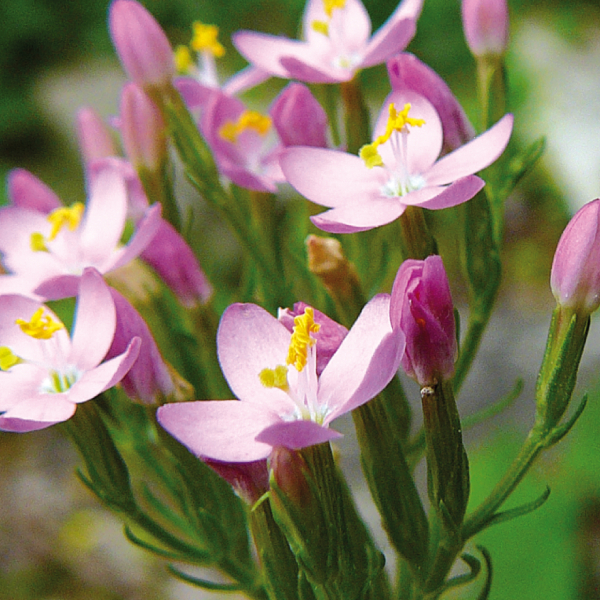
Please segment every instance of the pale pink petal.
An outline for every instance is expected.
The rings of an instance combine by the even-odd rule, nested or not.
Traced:
[[[48,253],[34,253],[31,247],[31,233],[39,232],[46,236],[50,234],[51,226],[45,214],[34,210],[12,206],[0,208],[0,251],[4,256],[4,263],[7,267],[16,272],[26,270],[27,262],[33,262],[37,258],[43,259]],[[10,261],[14,261],[15,267],[11,266]]]
[[[286,69],[288,78],[313,84],[326,83],[333,83],[351,80],[355,73],[355,68],[343,68],[334,66],[335,56],[329,48],[327,53],[316,53],[312,48],[311,51],[307,51],[302,59],[288,56],[282,57],[280,61],[281,65]]]
[[[281,446],[292,449],[299,449],[318,444],[342,437],[342,434],[336,431],[320,425],[315,422],[307,420],[295,420],[297,421],[278,422],[263,430],[256,438],[256,440],[273,446]]]
[[[267,458],[272,450],[271,445],[256,441],[256,437],[265,429],[278,421],[278,415],[254,404],[237,401],[200,401],[169,404],[160,407],[157,412],[158,421],[166,430],[199,457],[213,459],[225,462],[249,462]]]
[[[301,194],[313,202],[328,207],[339,207],[348,204],[363,203],[381,196],[380,190],[387,180],[387,175],[383,168],[368,169],[358,156],[335,150],[306,147],[292,147],[284,150],[280,159],[280,164],[287,181]]]
[[[348,233],[364,231],[390,223],[399,217],[406,210],[401,198],[380,198],[361,203],[349,204],[335,208],[315,216],[310,217],[311,221],[319,228],[330,233]]]
[[[25,399],[30,398],[37,398],[40,394],[40,387],[48,375],[47,369],[33,364],[21,363],[13,367],[8,371],[0,371],[0,388],[3,392],[0,395],[0,412],[6,411]],[[0,344],[4,345],[4,340],[0,338]]]
[[[280,365],[285,365],[291,338],[291,334],[278,320],[263,309],[253,304],[233,304],[223,313],[217,335],[217,353],[224,376],[235,395],[245,402],[260,403],[283,415],[293,411],[294,405],[290,397],[280,389],[274,388],[268,389],[263,386],[259,378],[260,372],[266,368],[273,369]]]
[[[27,432],[42,429],[57,423],[66,421],[75,413],[76,405],[69,401],[66,394],[41,394],[37,397],[26,399],[20,402],[0,417],[0,430],[18,432]]]
[[[484,186],[485,182],[477,176],[471,175],[458,180],[446,188],[434,187],[426,188],[403,197],[403,201],[408,205],[414,204],[431,210],[447,208],[460,204],[474,197]],[[440,190],[441,192],[433,195],[428,200],[418,196],[419,192],[430,192]]]
[[[263,70],[250,65],[229,78],[222,86],[222,91],[228,95],[233,96],[243,92],[256,86],[270,78],[270,74]]]
[[[371,21],[368,13],[363,4],[360,0],[346,0],[343,9],[333,9],[329,31],[332,40],[332,44],[335,48],[338,44],[345,50],[351,52],[356,52],[361,50],[366,46],[371,34]],[[340,31],[339,35],[335,34]]]
[[[240,187],[260,192],[277,193],[277,186],[271,178],[253,173],[242,166],[226,162],[220,163],[220,170],[223,175]]]
[[[47,279],[35,287],[34,292],[45,301],[58,300],[70,297],[75,297],[78,293],[80,277],[76,275],[61,275]]]
[[[139,354],[141,342],[140,338],[135,337],[131,342],[125,352],[119,356],[115,357],[84,373],[73,385],[66,393],[70,402],[77,403],[84,402],[91,399],[120,382],[134,364]]]
[[[404,346],[404,339],[401,332],[392,332],[389,314],[390,298],[389,294],[381,294],[374,297],[364,308],[337,351],[328,364],[320,377],[318,395],[320,404],[330,406],[331,412],[326,419],[327,423],[343,413],[365,402],[384,388],[397,371]]]
[[[416,25],[413,19],[407,18],[400,20],[394,20],[390,18],[376,33],[372,38],[367,46],[360,66],[364,68],[383,63],[406,48],[408,44],[414,36],[416,31]]]
[[[80,280],[79,289],[72,339],[71,354],[67,361],[83,371],[87,371],[95,367],[102,361],[111,345],[115,331],[116,321],[115,307],[108,287],[96,269],[88,268],[84,272]]]
[[[211,99],[213,95],[219,92],[217,88],[205,85],[190,77],[181,77],[174,80],[174,84],[182,96],[185,103],[189,109],[193,111],[197,109],[201,109],[205,107]]]
[[[503,152],[507,145],[511,135],[513,123],[513,118],[512,114],[507,114],[488,130],[463,146],[442,158],[425,173],[423,173],[428,185],[442,185],[456,180],[462,177],[476,173],[493,163]]]
[[[127,211],[127,192],[123,175],[115,168],[107,168],[96,174],[91,185],[91,190],[83,221],[80,226],[80,246],[86,263],[90,265],[102,265],[118,245],[124,228]]]
[[[13,206],[32,210],[47,214],[53,210],[62,206],[60,199],[49,187],[27,170],[18,168],[11,171],[7,177],[8,196]]]

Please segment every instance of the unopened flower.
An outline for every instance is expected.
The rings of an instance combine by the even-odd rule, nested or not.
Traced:
[[[228,462],[248,462],[267,458],[275,446],[299,449],[336,438],[341,435],[328,427],[334,419],[366,402],[382,390],[396,373],[404,346],[403,333],[392,331],[389,317],[389,295],[379,295],[369,302],[321,374],[317,377],[316,368],[317,341],[314,336],[319,328],[314,319],[314,312],[308,307],[302,316],[296,317],[293,334],[280,322],[260,307],[250,304],[236,304],[229,307],[222,317],[217,338],[218,356],[226,380],[239,400],[191,402],[165,405],[158,410],[158,419],[163,427],[199,457]]]
[[[251,64],[277,77],[295,79],[309,83],[328,83],[350,81],[358,70],[382,63],[405,48],[415,34],[416,22],[422,7],[422,0],[404,0],[381,28],[372,36],[369,15],[360,0],[308,0],[304,14],[303,25],[304,41],[291,40],[287,38],[247,31],[238,32],[232,39],[237,49]]]
[[[443,140],[442,127],[439,116],[430,102],[420,95],[410,91],[391,93],[385,101],[376,126],[373,143],[363,147],[359,156],[335,150],[296,147],[284,150],[280,160],[281,167],[289,183],[308,199],[332,210],[310,218],[317,227],[331,233],[347,233],[366,230],[386,224],[398,218],[409,205],[432,209],[448,208],[469,200],[484,186],[484,182],[473,174],[488,166],[499,157],[507,145],[512,129],[513,115],[506,115],[490,129],[470,142],[438,160]]]
[[[489,57],[500,56],[504,54],[508,45],[509,25],[508,9],[506,0],[462,0],[462,11],[463,27],[467,43],[473,55],[477,57]]]
[[[92,269],[86,269],[80,280],[75,323],[71,336],[56,315],[47,307],[33,299],[18,295],[0,295],[0,430],[23,432],[41,429],[70,418],[74,413],[78,404],[91,399],[119,382],[136,360],[140,345],[140,338],[129,338],[120,354],[109,360],[104,360],[113,338],[116,324],[115,308],[108,288],[99,273]]]
[[[431,386],[451,378],[454,373],[454,365],[457,355],[457,345],[453,307],[448,280],[441,257],[434,255],[424,260],[407,260],[403,262],[398,271],[393,287],[390,308],[392,326],[399,329],[404,333],[406,342],[402,363],[405,372],[422,386]]]
[[[554,256],[551,273],[551,288],[558,303],[563,306],[587,314],[594,312],[600,305],[600,199],[596,199],[582,207],[571,220],[565,229],[560,239]]]

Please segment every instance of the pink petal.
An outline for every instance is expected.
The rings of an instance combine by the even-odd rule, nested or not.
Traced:
[[[92,265],[99,265],[104,263],[118,245],[124,228],[127,211],[127,192],[124,178],[116,168],[107,168],[95,175],[91,185],[90,198],[87,205],[83,221],[80,227],[80,245],[87,264]]]
[[[180,93],[185,103],[189,109],[193,111],[199,108],[201,109],[205,107],[211,99],[214,94],[220,91],[216,88],[201,84],[197,80],[190,77],[181,77],[174,80],[174,85]]]
[[[471,175],[458,180],[449,186],[444,188],[437,187],[427,188],[407,195],[403,197],[403,201],[408,205],[417,205],[431,210],[447,208],[460,204],[473,198],[484,186],[485,182],[477,176]],[[442,189],[442,191],[434,195],[429,199],[424,199],[418,196],[420,192],[431,192]]]
[[[416,31],[416,25],[414,20],[409,18],[399,20],[395,20],[391,17],[374,35],[367,46],[361,65],[364,68],[383,63],[406,48],[408,44],[414,36]]]
[[[280,164],[287,181],[301,194],[313,202],[328,207],[335,207],[366,202],[367,200],[379,198],[381,194],[380,189],[386,181],[387,175],[383,169],[368,169],[358,156],[335,150],[305,147],[293,147],[282,151]]]
[[[256,440],[273,446],[281,446],[295,450],[322,443],[342,437],[340,433],[311,421],[305,420],[297,420],[286,422],[278,422],[263,430],[256,438]]]
[[[227,81],[222,87],[222,91],[228,95],[233,96],[243,92],[256,86],[270,78],[270,74],[263,70],[250,65],[237,73],[227,80]]]
[[[8,371],[0,371],[0,388],[3,392],[0,396],[0,412],[7,411],[20,402],[29,398],[37,398],[40,394],[40,387],[48,375],[47,369],[33,364],[22,363],[13,367]],[[5,343],[1,339],[0,343]]]
[[[69,401],[65,394],[44,394],[37,397],[24,400],[20,402],[0,417],[0,430],[18,432],[25,432],[43,429],[56,423],[68,420],[75,413],[76,405]]]
[[[313,84],[326,83],[334,83],[351,80],[355,73],[356,69],[352,68],[343,68],[333,66],[334,57],[331,51],[324,54],[319,54],[307,50],[302,60],[295,57],[286,56],[281,58],[280,63],[286,69],[288,78]]]
[[[18,168],[11,171],[7,177],[8,196],[13,206],[32,210],[47,214],[53,210],[62,206],[60,199],[49,187],[27,170]]]
[[[490,165],[502,154],[508,143],[512,131],[513,119],[512,114],[507,114],[488,130],[463,146],[442,158],[425,173],[423,173],[428,185],[442,185],[456,180],[462,177],[476,173]]]
[[[116,323],[116,316],[115,307],[108,287],[98,272],[92,268],[87,268],[80,279],[79,289],[72,341],[71,355],[68,361],[84,372],[97,366],[105,356],[109,349],[113,339]]]
[[[141,339],[136,337],[132,340],[127,349],[124,353],[107,361],[92,369],[84,373],[81,377],[66,393],[70,402],[77,403],[81,403],[91,399],[120,382],[134,364],[140,351]]]
[[[35,287],[34,292],[46,301],[54,300],[58,300],[70,297],[75,297],[78,293],[80,277],[76,275],[59,275],[48,279]]]
[[[318,395],[320,404],[330,406],[332,412],[327,416],[326,423],[330,422],[338,416],[367,401],[387,385],[397,371],[404,346],[404,336],[398,331],[393,334],[389,316],[390,296],[386,294],[380,294],[372,299],[364,308],[337,351],[328,364],[320,377]]]
[[[266,368],[273,369],[279,365],[285,365],[291,337],[290,333],[278,320],[263,309],[253,304],[233,304],[223,313],[217,335],[217,353],[224,376],[235,395],[242,400],[248,402],[259,403],[283,415],[292,411],[295,405],[286,393],[276,388],[266,389],[259,380],[259,373]]]
[[[380,197],[363,203],[349,204],[335,208],[315,216],[310,217],[311,221],[319,228],[330,233],[350,233],[364,231],[390,223],[399,217],[406,210],[401,198],[384,198]]]
[[[278,421],[277,415],[256,405],[238,401],[201,401],[169,404],[160,407],[157,412],[158,421],[166,430],[199,457],[213,459],[225,462],[249,462],[263,459],[269,456],[272,450],[271,445],[256,441],[256,437],[265,429]]]

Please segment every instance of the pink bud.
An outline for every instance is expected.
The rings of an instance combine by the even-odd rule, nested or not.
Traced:
[[[161,87],[169,83],[176,73],[172,48],[163,30],[151,14],[140,4],[134,0],[114,0],[110,7],[109,18],[109,26],[112,39],[122,64],[129,77],[142,85]]]
[[[21,168],[17,168],[10,172],[7,179],[8,196],[13,206],[29,209],[47,214],[55,209],[63,206],[57,195],[44,183],[30,172]]]
[[[324,110],[306,86],[299,83],[290,83],[276,98],[269,112],[283,145],[287,147],[300,145],[326,148],[328,146],[326,137],[327,133],[327,116]]]
[[[250,462],[229,463],[208,459],[203,459],[206,464],[210,467],[221,477],[230,484],[241,498],[250,506],[254,505],[269,488],[269,478],[266,459]]]
[[[93,108],[84,107],[79,110],[77,114],[77,131],[80,149],[85,164],[90,163],[96,160],[118,155],[111,133],[107,126]]]
[[[166,126],[160,111],[156,105],[138,84],[130,83],[123,88],[120,107],[121,127],[123,142],[127,156],[134,167],[138,168],[142,167],[152,172],[159,172],[166,158],[167,150]]]
[[[508,10],[506,0],[462,0],[462,14],[464,33],[469,47],[473,55],[477,57],[503,56],[508,43],[509,23]]]
[[[434,107],[440,118],[443,130],[443,152],[449,152],[461,146],[475,137],[475,131],[459,102],[443,79],[432,69],[412,54],[404,52],[387,61],[387,68],[391,86],[393,91],[400,91],[411,90],[426,98]]]
[[[551,273],[551,288],[559,304],[585,314],[589,314],[595,311],[600,305],[600,199],[596,199],[582,207],[569,222],[560,239],[554,256]]]
[[[451,378],[454,373],[454,365],[457,355],[457,346],[453,308],[449,285],[441,257],[431,256],[424,260],[407,260],[400,266],[393,286],[390,307],[390,316],[392,327],[402,331],[406,338],[406,346],[402,361],[405,372],[422,386],[431,386]]]

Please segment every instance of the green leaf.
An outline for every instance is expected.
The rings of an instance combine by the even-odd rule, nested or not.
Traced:
[[[168,565],[168,568],[171,573],[178,578],[186,582],[206,590],[225,592],[231,592],[242,591],[245,589],[238,584],[224,584],[212,582],[192,576],[181,571],[172,565]]]

